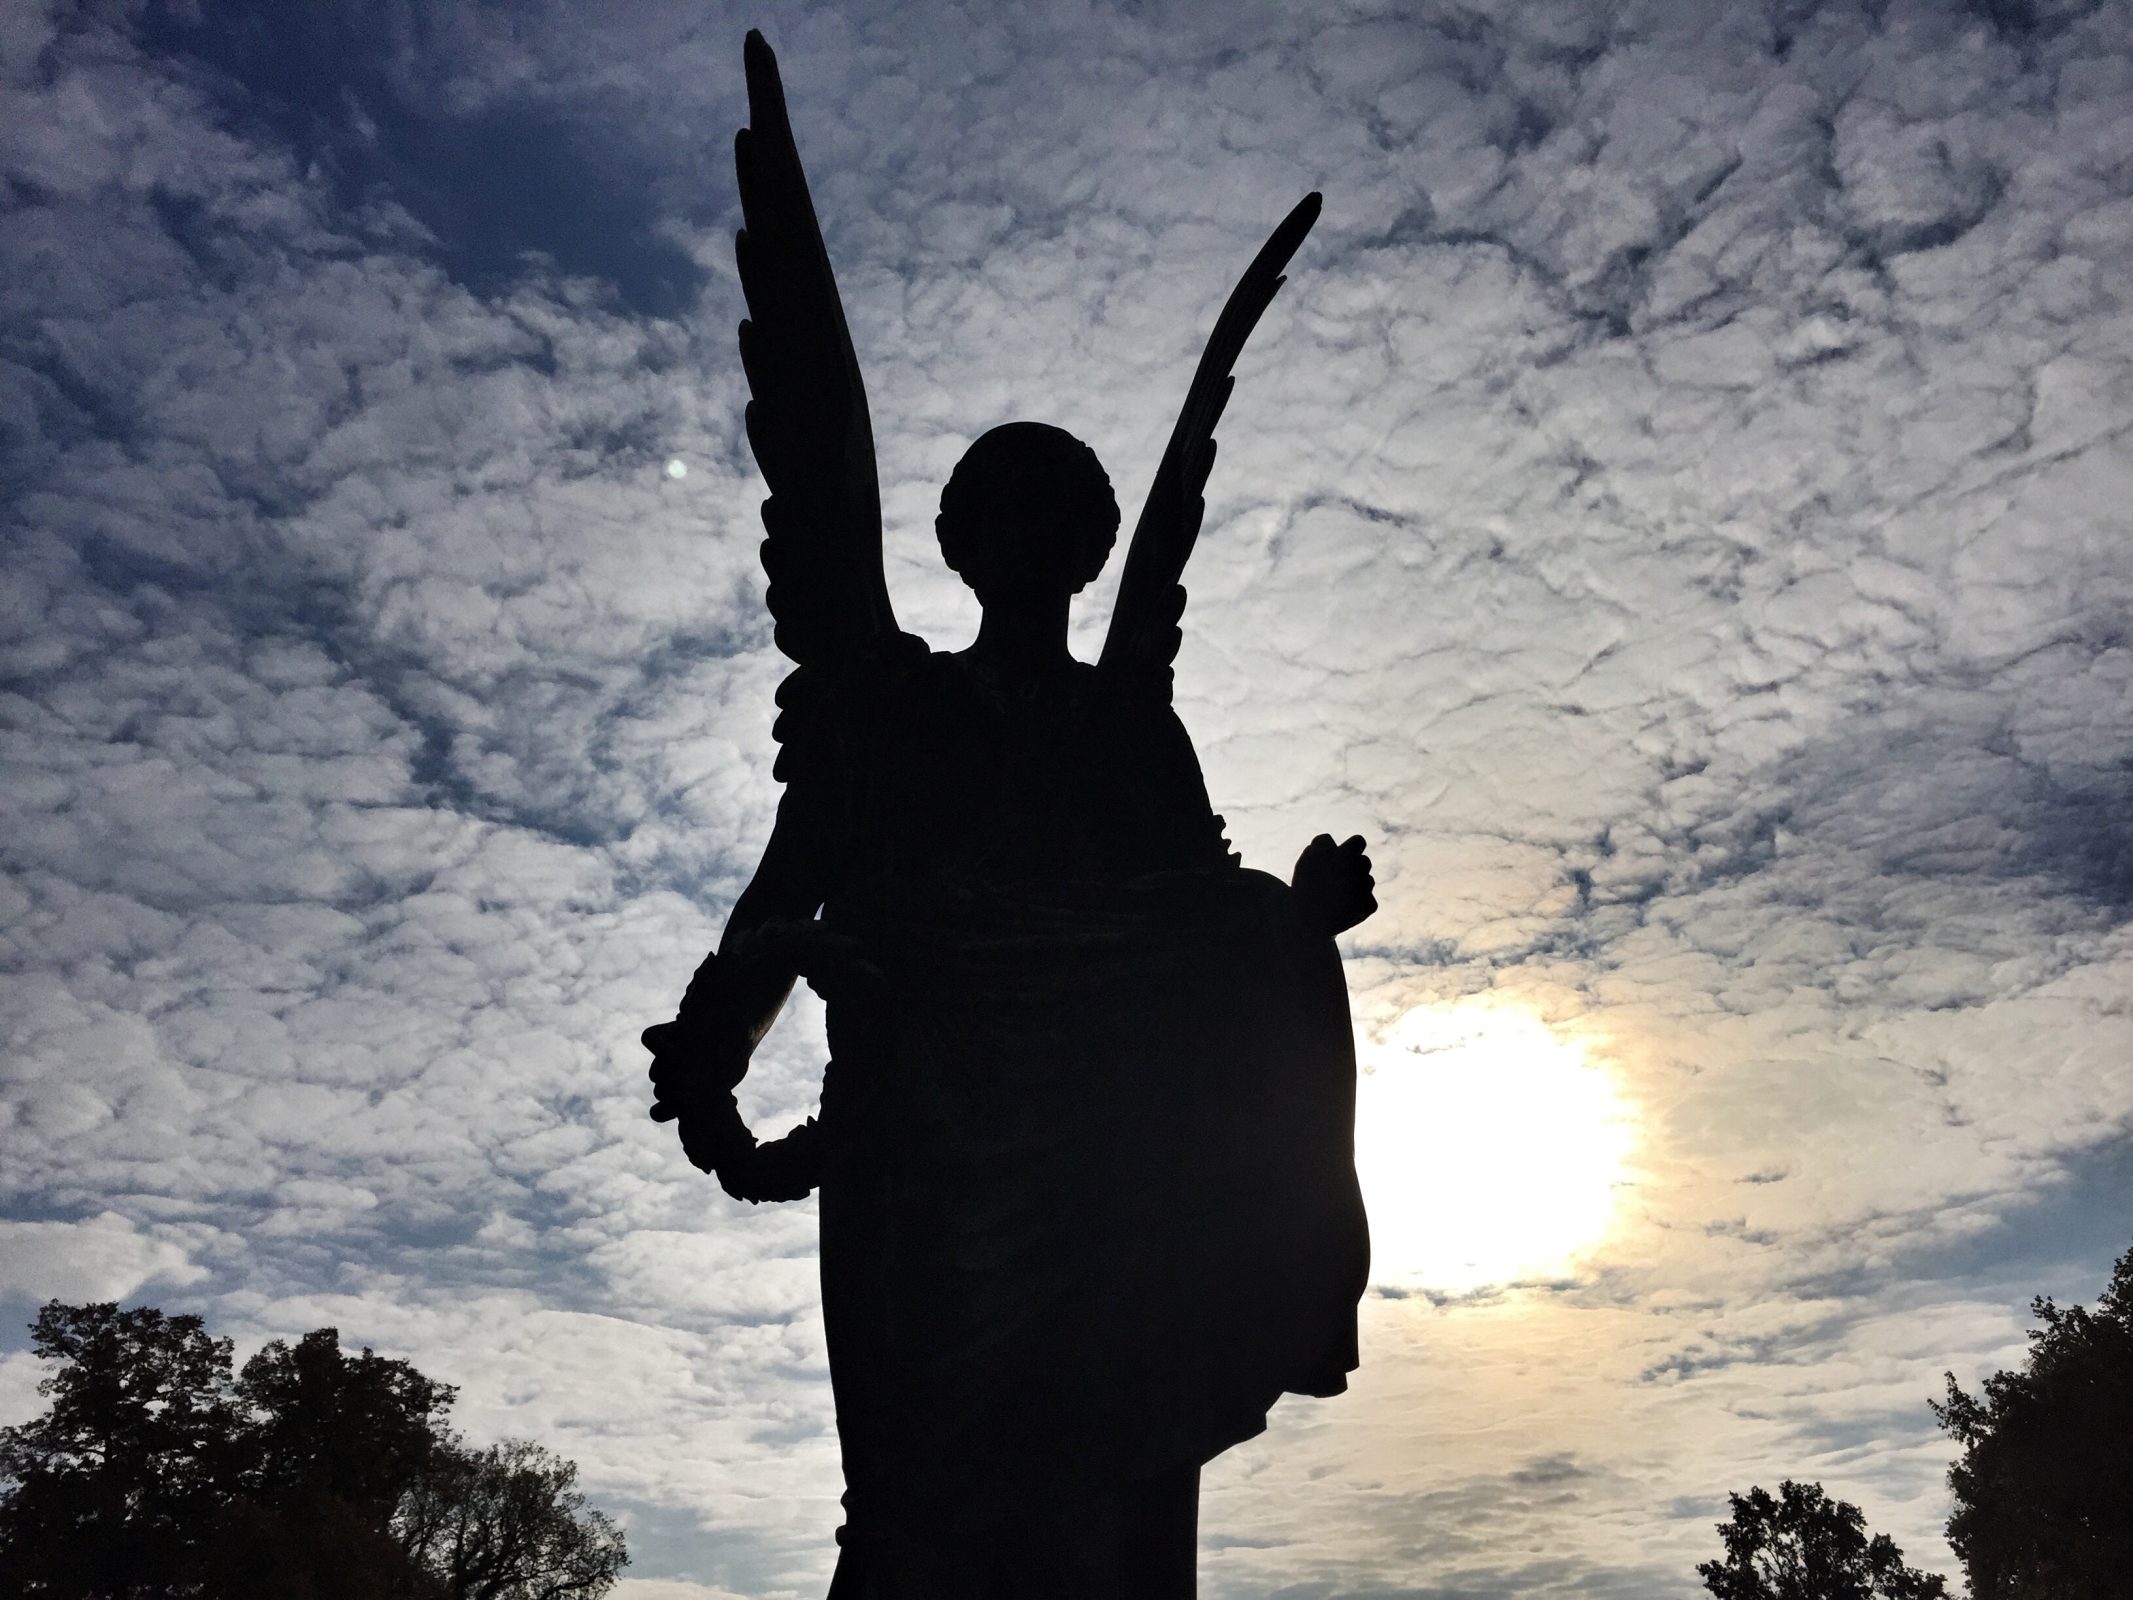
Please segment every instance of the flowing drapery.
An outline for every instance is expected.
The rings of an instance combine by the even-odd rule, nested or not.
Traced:
[[[1132,1481],[1205,1461],[1259,1430],[1281,1392],[1337,1393],[1356,1362],[1355,1308],[1367,1271],[1367,1237],[1352,1162],[1354,1058],[1345,988],[1333,941],[1290,933],[1281,912],[1287,887],[1262,873],[1231,869],[1057,885],[857,887],[829,909],[886,975],[887,1016],[831,1017],[832,1065],[822,1108],[828,1159],[822,1190],[824,1300],[854,1531],[980,1516],[992,1498]],[[909,1505],[916,1493],[953,1503]]]

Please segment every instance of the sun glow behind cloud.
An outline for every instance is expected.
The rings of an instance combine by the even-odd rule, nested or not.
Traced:
[[[1375,1283],[1462,1293],[1523,1278],[1562,1276],[1607,1234],[1634,1141],[1634,1116],[1605,1067],[1528,1011],[1502,1003],[1463,1002],[1408,1011],[1380,1044],[1365,1044],[1358,1098],[1357,1159],[1371,1222]]]

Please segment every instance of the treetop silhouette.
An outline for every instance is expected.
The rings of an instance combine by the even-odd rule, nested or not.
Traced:
[[[32,1325],[35,1354],[57,1366],[39,1385],[50,1406],[43,1415],[0,1434],[0,1588],[25,1600],[380,1600],[598,1600],[628,1560],[622,1534],[575,1489],[575,1466],[526,1441],[473,1449],[445,1426],[455,1391],[400,1360],[342,1350],[332,1327],[266,1345],[232,1378],[232,1341],[209,1336],[200,1317],[108,1303],[72,1305],[50,1301]]]

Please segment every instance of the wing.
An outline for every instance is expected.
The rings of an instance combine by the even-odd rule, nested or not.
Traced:
[[[843,311],[794,141],[775,57],[759,32],[749,32],[744,49],[750,123],[736,135],[736,166],[744,224],[735,241],[740,280],[750,315],[739,326],[740,352],[753,399],[745,409],[748,438],[771,495],[761,506],[766,536],[761,548],[778,648],[799,666],[780,691],[780,705],[791,708],[796,690],[898,636],[884,578],[878,481],[866,398]]]
[[[1179,624],[1186,598],[1180,579],[1198,535],[1204,511],[1203,492],[1217,452],[1214,431],[1235,383],[1230,373],[1247,339],[1284,280],[1283,270],[1319,216],[1323,197],[1315,191],[1304,198],[1276,228],[1244,274],[1218,317],[1132,537],[1100,665],[1115,671],[1148,673],[1166,685],[1182,636]]]

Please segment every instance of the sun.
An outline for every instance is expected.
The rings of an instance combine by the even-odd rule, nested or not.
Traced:
[[[1582,1044],[1557,1032],[1524,1008],[1500,1002],[1466,1001],[1411,1010],[1380,1043],[1364,1045],[1357,1115],[1357,1165],[1369,1211],[1375,1284],[1461,1293],[1519,1280],[1560,1278],[1607,1234],[1634,1141],[1634,1117],[1606,1068],[1589,1058]]]

